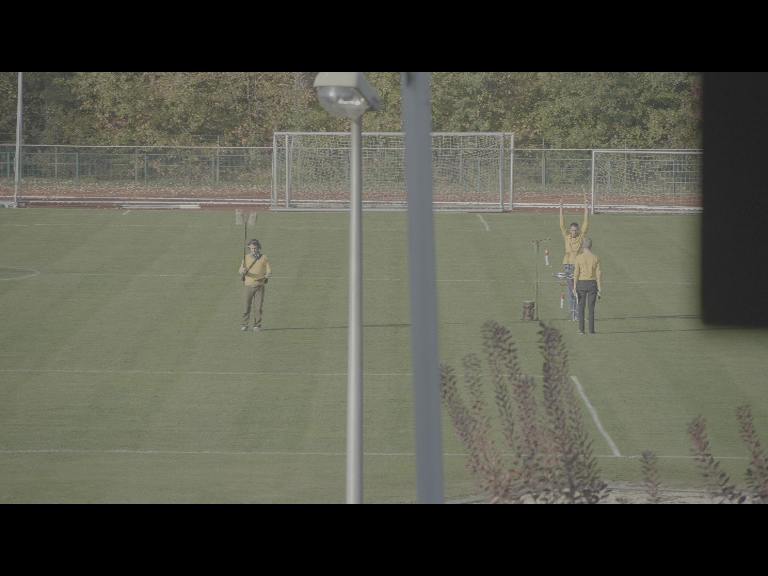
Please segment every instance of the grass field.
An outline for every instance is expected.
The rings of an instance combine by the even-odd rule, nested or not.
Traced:
[[[240,332],[241,287],[237,270],[242,253],[243,228],[235,226],[234,211],[7,209],[0,212],[0,502],[293,503],[343,503],[345,499],[349,215],[341,213],[260,213],[255,232],[274,268],[266,292],[262,333]],[[459,367],[464,354],[481,352],[480,325],[491,318],[510,328],[517,341],[522,368],[530,374],[541,374],[536,323],[522,322],[523,301],[532,299],[536,263],[531,238],[553,238],[540,249],[539,318],[561,330],[569,353],[570,374],[578,380],[598,419],[584,409],[604,481],[640,482],[639,454],[648,449],[659,455],[662,487],[700,487],[685,426],[698,413],[707,417],[710,446],[735,481],[742,484],[749,457],[738,436],[735,407],[749,402],[763,443],[768,442],[768,331],[706,326],[699,317],[699,215],[594,215],[588,231],[604,270],[603,300],[597,306],[597,335],[581,335],[559,307],[561,286],[551,273],[561,271],[563,250],[556,214],[439,214],[435,215],[441,361]],[[364,220],[364,499],[365,503],[416,502],[408,286],[407,224],[405,213],[365,213]],[[448,501],[474,496],[476,489],[446,414],[443,421],[445,497]],[[549,248],[551,267],[544,266],[543,248]],[[576,212],[566,219],[582,223]]]

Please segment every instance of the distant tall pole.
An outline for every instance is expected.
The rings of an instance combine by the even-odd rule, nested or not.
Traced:
[[[405,155],[408,213],[409,287],[410,301],[412,362],[413,370],[415,444],[418,502],[425,504],[443,503],[443,466],[437,312],[436,268],[433,208],[430,79],[427,72],[402,72],[401,76],[403,125],[405,134]]]
[[[14,204],[17,204],[21,194],[21,185],[20,180],[21,162],[20,158],[21,154],[22,126],[23,92],[23,72],[18,72],[18,88],[17,111],[16,147],[15,160],[14,164],[15,176]]]

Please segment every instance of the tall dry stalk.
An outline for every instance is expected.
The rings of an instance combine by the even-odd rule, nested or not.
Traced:
[[[567,353],[557,329],[540,324],[540,349],[544,359],[542,391],[538,399],[534,378],[521,373],[515,346],[508,329],[493,321],[487,321],[481,328],[482,345],[487,374],[483,372],[483,364],[476,354],[465,355],[463,365],[466,395],[459,392],[455,371],[447,365],[441,366],[442,401],[448,410],[454,429],[467,454],[467,469],[479,477],[477,485],[489,495],[487,502],[597,503],[608,495],[607,487],[598,477],[596,461],[567,368]],[[491,379],[500,432],[511,452],[502,455],[494,440],[494,430],[483,385],[485,376]]]
[[[658,458],[656,454],[650,451],[643,451],[641,461],[644,481],[646,492],[648,496],[647,503],[652,504],[661,504],[660,489],[660,483],[658,477]]]
[[[768,504],[768,459],[762,448],[757,435],[749,405],[744,405],[737,408],[736,414],[739,425],[739,431],[742,441],[749,451],[751,460],[746,472],[748,487],[756,493],[754,503]]]
[[[729,484],[730,478],[725,471],[720,468],[720,462],[715,460],[710,451],[706,430],[706,420],[703,416],[699,415],[688,424],[687,431],[693,444],[692,450],[695,456],[697,466],[704,480],[705,488],[712,492],[713,501],[719,499],[719,503],[743,503],[747,497],[736,489],[735,485]]]

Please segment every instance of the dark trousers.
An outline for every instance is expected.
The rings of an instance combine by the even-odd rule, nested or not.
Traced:
[[[265,287],[262,285],[244,285],[243,296],[243,310],[241,322],[242,326],[247,327],[252,311],[254,318],[254,327],[260,327],[262,318],[262,309]]]
[[[590,333],[595,332],[595,305],[597,297],[597,284],[596,280],[579,280],[576,287],[576,291],[578,296],[578,308],[579,330],[583,332],[585,328],[585,308],[588,303],[589,309],[589,329]]]
[[[574,264],[565,264],[566,280],[566,285],[567,301],[570,319],[574,321],[577,311],[577,307],[575,297],[573,293],[573,282]]]

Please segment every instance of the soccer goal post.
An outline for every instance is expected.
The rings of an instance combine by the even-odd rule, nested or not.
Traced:
[[[348,132],[332,133],[281,132],[273,135],[273,159],[272,210],[349,210],[350,147],[351,140]],[[502,211],[504,207],[505,180],[508,172],[505,133],[432,133],[432,150],[433,202],[436,210],[473,210]],[[404,133],[362,133],[363,209],[402,210],[408,208],[405,175],[405,148]]]

